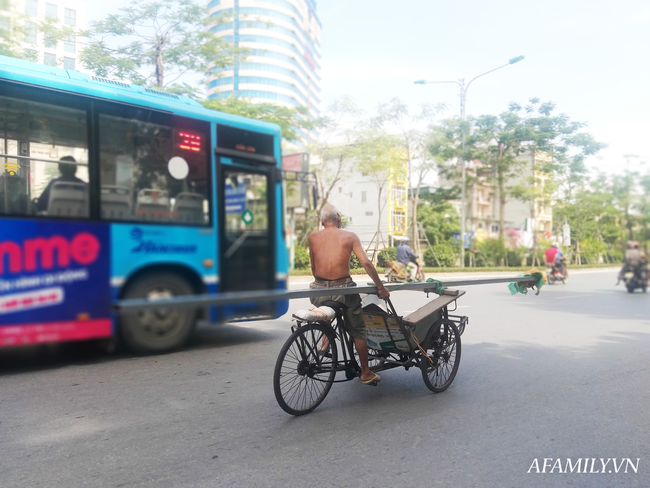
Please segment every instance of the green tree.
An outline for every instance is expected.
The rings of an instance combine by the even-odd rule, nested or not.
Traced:
[[[378,212],[377,221],[377,229],[373,239],[378,248],[381,243],[382,238],[381,227],[381,217],[388,199],[384,192],[391,177],[404,177],[406,173],[405,154],[398,138],[377,130],[369,130],[359,133],[354,146],[354,159],[359,171],[368,176],[377,188],[377,208]]]
[[[252,103],[249,99],[236,97],[232,95],[224,98],[214,98],[200,102],[207,108],[248,118],[277,124],[281,127],[283,139],[290,141],[298,140],[297,128],[301,128],[305,130],[311,130],[316,126],[316,122],[307,120],[308,111],[306,107],[291,108],[280,106],[270,103]]]
[[[396,135],[400,139],[400,144],[404,151],[408,174],[410,178],[409,183],[409,198],[411,202],[411,208],[417,209],[420,189],[425,179],[435,168],[435,161],[428,149],[431,132],[430,128],[434,118],[445,108],[444,104],[422,104],[419,114],[412,114],[407,105],[398,98],[394,98],[387,103],[379,105],[376,116],[371,120],[375,126]],[[409,229],[415,252],[419,253],[419,239],[417,239],[417,225],[418,219],[417,211],[411,213],[411,221]],[[424,125],[424,129],[418,128]]]
[[[227,17],[208,17],[207,8],[199,5],[192,0],[161,0],[140,2],[133,0],[129,7],[121,9],[118,14],[111,14],[105,20],[93,23],[90,30],[83,33],[85,44],[80,56],[84,66],[98,76],[115,78],[150,87],[197,96],[196,88],[185,82],[179,83],[180,79],[188,75],[208,75],[210,71],[222,69],[233,64],[236,56],[245,52],[234,47],[233,43],[217,36],[210,31],[208,26],[218,25],[227,21]]]

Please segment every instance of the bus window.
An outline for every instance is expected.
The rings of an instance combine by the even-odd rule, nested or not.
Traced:
[[[23,216],[54,216],[72,218],[89,217],[88,181],[88,159],[86,117],[85,111],[9,97],[0,96],[0,214]]]
[[[102,218],[108,220],[201,225],[209,224],[209,202],[210,196],[208,142],[206,133],[134,119],[102,114],[99,119],[101,201]]]

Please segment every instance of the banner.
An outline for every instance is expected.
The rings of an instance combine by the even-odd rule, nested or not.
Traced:
[[[23,221],[5,219],[0,224],[0,347],[25,344],[87,339],[110,336],[112,332],[112,322],[110,308],[110,277],[109,229],[107,225],[87,223]]]

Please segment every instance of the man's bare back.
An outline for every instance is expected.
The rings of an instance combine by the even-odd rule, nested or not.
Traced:
[[[332,280],[346,277],[350,275],[349,263],[351,254],[353,252],[355,241],[359,242],[358,237],[354,233],[333,227],[327,227],[324,229],[310,234],[309,239],[310,255],[313,275],[319,279]]]

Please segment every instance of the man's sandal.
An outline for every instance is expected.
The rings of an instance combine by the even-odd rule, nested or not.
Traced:
[[[369,385],[376,386],[381,380],[381,376],[375,373],[373,373],[373,377],[369,379],[365,380],[361,380],[361,383],[365,385]]]

